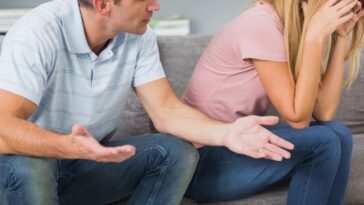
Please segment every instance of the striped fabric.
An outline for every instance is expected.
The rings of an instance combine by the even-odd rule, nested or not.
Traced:
[[[104,136],[116,129],[132,86],[136,87],[161,78],[165,77],[159,58],[159,54],[155,37],[152,31],[149,27],[146,33],[140,36],[126,33],[121,33],[111,41],[101,54],[97,56],[90,50],[85,37],[77,0],[56,0],[44,4],[36,8],[19,20],[8,33],[4,40],[2,52],[0,56],[0,88],[24,97],[35,103],[38,107],[29,120],[46,129],[65,134],[70,133],[72,126],[77,123],[85,125],[97,139],[101,140]]]

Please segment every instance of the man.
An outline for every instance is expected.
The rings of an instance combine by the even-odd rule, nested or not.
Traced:
[[[154,11],[158,11],[160,6],[157,0],[55,0],[38,7],[22,18],[8,33],[4,40],[0,61],[0,178],[0,205],[12,204],[107,204],[132,194],[129,204],[179,204],[194,172],[198,158],[196,150],[182,139],[193,143],[215,146],[225,146],[235,152],[257,158],[266,158],[280,161],[291,156],[285,149],[293,149],[293,145],[275,136],[258,124],[271,125],[277,122],[276,117],[250,117],[242,118],[233,123],[223,123],[212,120],[180,102],[169,86],[161,66],[155,37],[148,25]],[[131,86],[133,86],[137,94],[158,130],[163,133],[169,133],[180,138],[165,134],[139,136],[120,141],[110,141],[108,136],[116,129]]]

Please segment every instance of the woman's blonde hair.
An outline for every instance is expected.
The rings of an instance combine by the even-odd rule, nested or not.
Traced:
[[[323,0],[308,0],[308,7],[306,16],[305,16],[301,7],[301,0],[255,0],[255,2],[266,2],[271,4],[276,11],[283,25],[284,29],[285,46],[290,68],[295,80],[297,79],[301,64],[302,57],[303,49],[303,39],[305,39],[308,24],[323,3]],[[363,18],[356,25],[352,33],[350,47],[346,60],[349,59],[349,70],[346,78],[344,81],[344,87],[350,87],[353,82],[356,78],[358,74],[360,49],[363,45],[364,39],[363,35],[364,23]],[[328,47],[324,55],[327,56],[322,61],[327,58],[330,47],[329,41],[334,37],[332,35],[327,42]],[[322,73],[326,72],[324,66],[322,68]]]

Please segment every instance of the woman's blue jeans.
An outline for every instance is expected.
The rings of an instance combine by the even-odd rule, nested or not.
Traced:
[[[107,146],[114,146],[128,144],[136,146],[137,151],[135,156],[123,163],[100,163],[84,160],[57,160],[7,155],[0,155],[0,205],[54,205],[58,204],[73,205],[101,205],[110,203],[131,195],[129,205],[178,205],[182,199],[195,170],[198,160],[198,152],[191,144],[172,136],[161,134],[158,135],[148,135],[136,137],[120,141],[113,141],[102,143]]]
[[[263,159],[259,160],[236,154],[223,147],[204,147],[199,149],[200,159],[193,179],[187,191],[186,196],[200,202],[211,202],[232,200],[236,200],[244,198],[260,192],[269,187],[284,180],[291,179],[288,195],[287,204],[292,205],[342,205],[347,185],[352,151],[352,136],[350,130],[345,126],[338,122],[329,122],[327,123],[316,123],[305,129],[300,130],[296,130],[286,126],[280,126],[269,129],[275,134],[291,142],[295,145],[295,149],[291,153],[291,159],[279,162]]]

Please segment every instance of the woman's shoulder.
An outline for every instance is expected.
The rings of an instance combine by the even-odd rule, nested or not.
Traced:
[[[241,24],[252,23],[256,23],[260,21],[267,22],[272,22],[276,24],[281,24],[281,22],[274,8],[268,3],[259,2],[254,4],[253,5],[253,6],[235,18],[233,21],[243,23]]]

